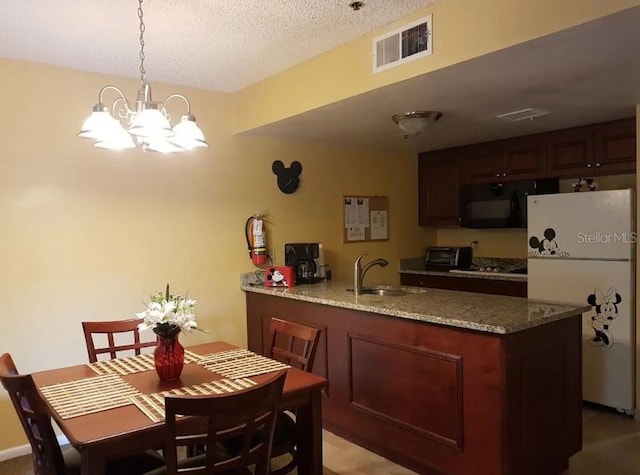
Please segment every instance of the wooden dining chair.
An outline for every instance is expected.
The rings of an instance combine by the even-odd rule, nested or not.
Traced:
[[[7,391],[31,446],[33,459],[34,475],[79,475],[81,471],[81,458],[79,453],[71,447],[61,449],[51,423],[51,419],[47,411],[46,403],[38,391],[30,375],[19,375],[11,356],[6,353],[0,356],[0,380],[2,385]],[[155,452],[150,450],[141,453],[108,462],[106,469],[106,475],[140,475],[150,470],[164,465],[164,460]]]
[[[270,327],[270,339],[271,345],[269,350],[271,358],[277,360],[304,371],[311,371],[313,364],[320,334],[320,330],[312,327],[276,318],[271,318]]]
[[[309,326],[272,317],[270,324],[270,357],[307,372],[312,370],[320,334],[320,330]],[[279,469],[272,469],[271,473],[275,475],[283,475],[289,473],[297,466],[296,451],[296,438],[297,430],[294,416],[287,412],[282,412],[278,415],[272,453],[272,458],[281,457],[288,454],[291,460]]]
[[[237,392],[210,396],[188,396],[166,395],[165,400],[165,420],[167,436],[164,452],[166,461],[166,467],[152,471],[145,475],[210,474],[243,474],[268,475],[269,471],[269,464],[276,419],[287,371],[280,371],[267,381],[251,388]],[[194,444],[204,447],[204,453],[178,462],[178,448],[190,446]],[[189,421],[178,419],[182,416],[190,416],[196,418]],[[254,465],[256,469],[252,472],[247,468]]]
[[[150,341],[141,341],[138,326],[142,321],[138,319],[126,319],[128,320],[110,321],[86,321],[82,323],[90,363],[98,362],[98,355],[108,353],[111,359],[116,358],[118,352],[130,351],[133,350],[136,355],[140,355],[143,348],[156,346],[156,340]],[[107,346],[97,347],[94,338],[100,334],[105,335],[107,340]],[[116,344],[115,339],[115,335],[123,335],[130,338],[131,343],[123,344]]]

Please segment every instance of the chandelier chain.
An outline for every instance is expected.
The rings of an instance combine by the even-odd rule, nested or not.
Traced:
[[[141,82],[143,85],[146,81],[146,74],[144,66],[145,54],[144,50],[145,44],[144,38],[145,26],[143,19],[143,13],[142,6],[143,0],[139,0],[138,15],[140,22],[140,34],[139,38],[140,46],[140,51],[139,55],[140,61],[140,66]]]
[[[108,85],[101,88],[98,97],[98,103],[93,106],[91,114],[84,122],[78,136],[93,140],[94,147],[110,150],[118,150],[138,148],[163,153],[183,152],[197,148],[208,146],[203,133],[197,125],[195,118],[191,113],[191,104],[183,94],[171,94],[162,102],[152,101],[151,88],[146,79],[145,63],[145,26],[143,8],[143,0],[138,0],[137,14],[139,21],[139,67],[141,86],[137,93],[135,102],[129,102],[124,92],[118,86]],[[171,117],[165,106],[167,102],[174,99],[180,99],[186,104],[187,112],[176,125],[171,125]],[[114,91],[118,95],[109,108],[103,102],[103,96],[108,91]]]

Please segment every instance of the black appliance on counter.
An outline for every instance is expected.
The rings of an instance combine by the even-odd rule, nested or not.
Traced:
[[[431,247],[427,248],[425,260],[425,267],[429,268],[456,269],[454,268],[463,269],[471,267],[473,254],[471,246],[465,246],[461,247]]]
[[[460,223],[462,227],[475,228],[527,228],[527,195],[559,193],[559,181],[556,177],[551,179],[531,180],[496,183],[462,185],[460,196]]]
[[[295,274],[296,284],[308,284],[320,282],[323,277],[322,272],[324,272],[324,259],[322,245],[316,241],[309,243],[286,243],[284,247],[285,255],[285,266],[293,266]]]

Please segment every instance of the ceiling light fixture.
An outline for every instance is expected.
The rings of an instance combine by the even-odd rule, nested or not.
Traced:
[[[182,152],[199,147],[209,147],[201,130],[196,124],[196,120],[192,113],[189,100],[183,94],[172,94],[162,102],[154,102],[151,97],[151,88],[147,81],[144,65],[145,55],[144,49],[145,45],[144,38],[145,27],[142,6],[143,0],[139,0],[138,15],[140,23],[140,33],[139,37],[140,47],[140,73],[141,87],[138,91],[133,108],[121,89],[112,85],[105,86],[100,90],[98,103],[94,105],[90,116],[86,119],[78,136],[95,140],[92,146],[112,150],[119,150],[138,147],[143,149],[165,153]],[[182,99],[187,105],[187,114],[182,116],[180,121],[172,127],[170,123],[171,117],[166,108],[166,104],[173,99]],[[111,90],[117,92],[118,96],[114,101],[110,110],[103,102],[104,93]]]
[[[392,115],[391,119],[405,132],[405,137],[421,134],[428,126],[428,125],[436,122],[443,116],[442,112],[436,111],[414,111],[405,113]]]

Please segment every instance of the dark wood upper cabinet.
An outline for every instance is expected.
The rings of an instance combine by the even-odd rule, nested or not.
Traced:
[[[463,154],[463,174],[465,183],[487,183],[499,181],[507,181],[538,178],[544,177],[546,172],[546,150],[544,138],[535,136],[488,142],[464,147]]]
[[[555,131],[549,134],[548,145],[548,165],[549,175],[554,176],[571,176],[576,177],[589,175],[593,166],[594,140],[594,127],[580,127],[578,128]]]
[[[636,167],[636,125],[635,118],[631,118],[589,126],[557,131],[549,134],[548,147],[549,158],[548,165],[550,176],[567,177],[594,176],[627,173],[635,173]]]
[[[596,128],[595,133],[595,145],[594,166],[598,175],[617,173],[634,172],[636,161],[636,120],[634,118],[603,124]]]
[[[459,190],[462,185],[557,177],[573,178],[631,173],[636,172],[636,118],[621,120],[471,145],[422,153],[419,156],[419,225],[450,225],[459,223]]]
[[[458,161],[454,153],[447,150],[419,154],[419,224],[423,226],[459,224],[459,191],[460,183],[458,165]]]
[[[504,147],[498,142],[488,142],[464,147],[462,150],[462,171],[465,183],[482,183],[493,182],[504,179],[502,177],[506,176]]]
[[[523,137],[514,139],[510,139],[505,142],[505,164],[504,168],[507,178],[511,180],[518,179],[532,179],[546,177],[546,142],[542,136],[538,135],[528,137]]]

